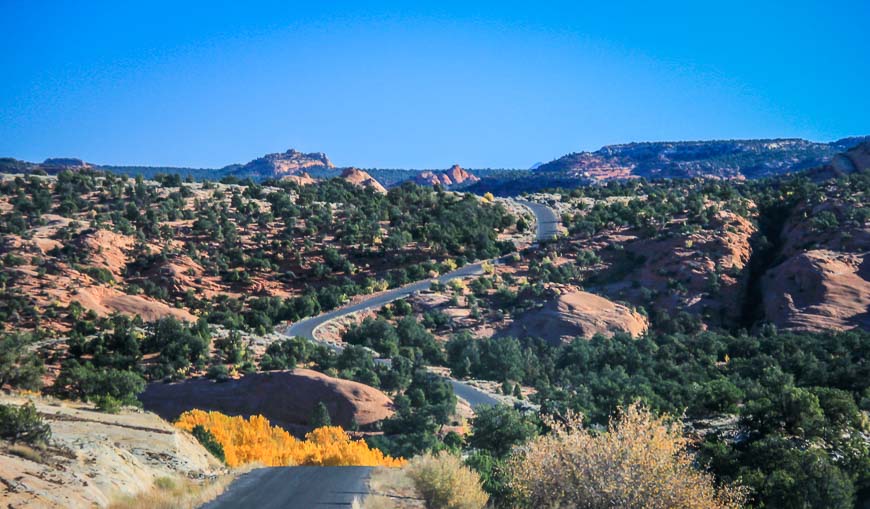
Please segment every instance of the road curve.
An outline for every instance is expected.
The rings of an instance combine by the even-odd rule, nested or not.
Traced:
[[[374,295],[360,302],[342,307],[316,316],[300,320],[288,326],[283,333],[288,336],[299,336],[327,346],[338,352],[342,347],[330,343],[320,342],[316,336],[317,328],[332,320],[357,312],[380,307],[391,302],[411,295],[416,292],[428,290],[435,279],[442,284],[454,279],[483,274],[483,262],[476,262],[462,267],[433,279],[420,281]],[[536,238],[537,242],[549,240],[557,235],[559,221],[556,214],[549,206],[523,200],[515,200],[520,204],[530,209],[536,218],[537,225]],[[462,382],[450,379],[450,382],[457,396],[467,401],[472,408],[484,405],[498,405],[498,400],[487,394]],[[491,260],[498,263],[501,259]],[[379,360],[384,363],[389,360]]]
[[[514,200],[518,203],[528,208],[532,211],[536,218],[537,225],[536,238],[538,242],[550,240],[554,238],[558,233],[559,218],[554,210],[547,206],[539,203],[522,200]]]
[[[432,281],[436,280],[441,283],[445,283],[453,279],[470,276],[483,274],[482,262],[477,262],[462,267],[433,279],[420,281],[382,292],[360,302],[346,306],[312,317],[300,320],[292,324],[284,331],[287,336],[298,336],[317,341],[315,334],[317,327],[331,320],[356,312],[379,307],[396,300],[409,296],[413,293],[430,289]]]
[[[238,477],[227,489],[224,493],[211,502],[204,505],[200,509],[228,509],[247,508],[270,509],[308,509],[322,507],[350,508],[363,500],[368,493],[368,481],[373,467],[324,467],[302,466],[300,467],[276,467],[255,469]]]

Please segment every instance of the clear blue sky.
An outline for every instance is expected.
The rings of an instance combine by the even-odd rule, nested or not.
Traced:
[[[327,152],[337,165],[398,168],[444,168],[455,162],[468,167],[524,167],[571,152],[627,141],[775,137],[802,137],[821,141],[870,133],[870,4],[867,0],[802,2],[530,2],[422,2],[370,3],[361,1],[255,2],[139,2],[49,2],[0,0],[0,155],[35,161],[51,156],[73,156],[99,163],[215,167],[290,148]]]

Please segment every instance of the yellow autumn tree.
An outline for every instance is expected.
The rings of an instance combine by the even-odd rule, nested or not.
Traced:
[[[270,466],[316,465],[321,466],[402,466],[405,462],[402,458],[387,457],[381,450],[371,448],[362,440],[353,440],[340,426],[329,426],[318,428],[307,434],[304,440],[298,440],[280,427],[271,425],[268,419],[258,414],[247,419],[240,416],[228,416],[218,412],[207,412],[200,410],[192,410],[182,414],[176,422],[177,427],[189,431],[198,425],[208,430],[223,447],[227,465],[234,467],[255,462]]]

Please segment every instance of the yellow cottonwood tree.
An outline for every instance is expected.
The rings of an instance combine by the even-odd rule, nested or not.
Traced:
[[[200,410],[192,410],[182,414],[176,422],[177,427],[189,431],[199,424],[213,435],[223,448],[227,465],[233,467],[257,461],[267,466],[317,465],[322,466],[402,466],[405,462],[402,458],[387,457],[380,450],[371,448],[363,441],[354,441],[340,426],[327,426],[316,429],[306,435],[304,440],[298,440],[280,427],[271,425],[268,419],[259,414],[246,419],[240,416],[228,416],[218,412],[207,412]]]

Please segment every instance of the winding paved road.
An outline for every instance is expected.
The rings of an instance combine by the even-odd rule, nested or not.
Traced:
[[[276,467],[256,469],[242,475],[231,484],[224,493],[210,503],[204,505],[201,509],[237,509],[241,508],[280,509],[352,508],[355,500],[359,502],[368,494],[368,480],[373,467],[303,467]]]
[[[321,341],[317,338],[317,329],[322,325],[332,320],[357,312],[380,307],[391,302],[411,295],[417,292],[428,290],[435,279],[442,284],[454,279],[483,274],[483,262],[475,262],[433,279],[420,281],[398,288],[387,290],[362,301],[293,323],[283,332],[288,336],[299,336],[327,346],[337,352],[341,351],[342,347],[335,344]],[[537,242],[550,240],[557,235],[559,222],[556,213],[549,207],[538,203],[521,200],[515,201],[528,208],[535,215],[537,224],[536,237]],[[499,404],[498,400],[487,394],[462,382],[450,379],[455,394],[468,402],[473,409],[480,406]],[[376,359],[381,363],[389,363],[389,359]],[[495,263],[501,263],[503,259],[490,260]]]
[[[538,242],[550,240],[557,236],[558,232],[558,228],[560,221],[555,211],[549,207],[545,205],[533,202],[522,200],[514,200],[518,203],[528,208],[532,211],[536,218],[537,225],[536,238]]]

